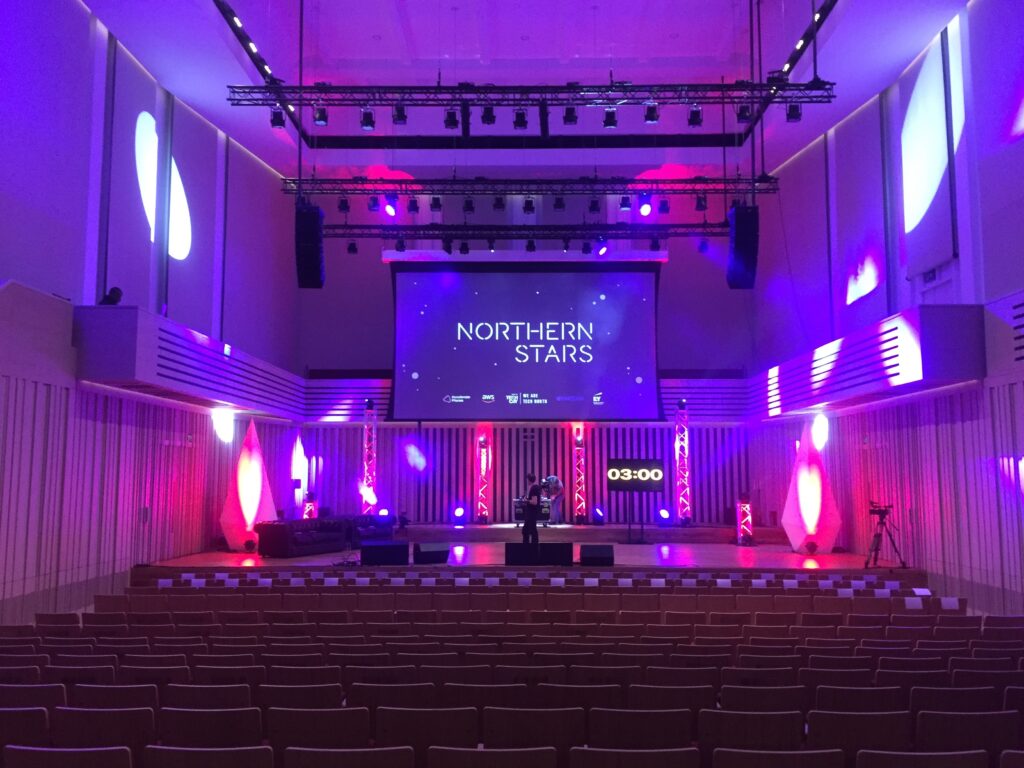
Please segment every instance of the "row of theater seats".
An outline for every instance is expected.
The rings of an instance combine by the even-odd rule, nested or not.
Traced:
[[[646,751],[696,749],[676,758],[702,768],[722,768],[719,750],[790,751],[788,767],[806,765],[856,768],[863,750],[934,753],[980,751],[983,757],[972,765],[995,768],[1006,753],[1020,748],[1020,713],[1012,710],[976,711],[935,711],[847,712],[823,710],[758,712],[723,709],[660,709],[479,707],[340,707],[304,708],[270,707],[192,708],[139,706],[116,708],[26,706],[0,709],[0,742],[9,761],[14,747],[71,748],[126,747],[135,765],[153,767],[151,746],[208,750],[267,746],[278,768],[306,765],[290,749],[336,750],[411,747],[413,768],[430,768],[432,747],[497,749],[550,748],[556,766],[576,764],[571,751],[580,747],[617,751],[613,766],[639,766]],[[338,768],[367,763],[332,754]],[[18,757],[5,768],[18,768]],[[832,752],[827,759],[817,752]],[[929,768],[943,764],[939,758]]]
[[[187,590],[181,593],[160,592],[120,595],[96,595],[95,611],[101,613],[136,613],[174,611],[268,610],[341,611],[367,610],[466,611],[548,610],[553,611],[650,611],[705,612],[721,611],[760,612],[898,614],[966,614],[967,604],[964,599],[926,595],[902,596],[837,596],[819,592],[805,593],[794,590],[777,594],[747,594],[706,592],[694,594],[663,589],[639,590],[548,591],[541,589],[487,589],[483,591],[413,589],[409,590],[381,589],[376,590],[299,588],[277,590],[263,588],[248,590]]]

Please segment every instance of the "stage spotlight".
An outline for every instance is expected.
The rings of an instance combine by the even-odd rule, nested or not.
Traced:
[[[313,121],[316,126],[324,127],[328,125],[328,113],[326,107],[320,106],[316,106],[314,109],[314,114]]]
[[[651,196],[649,193],[641,193],[639,197],[639,212],[641,216],[645,217],[649,216],[652,211]]]
[[[604,114],[603,127],[607,129],[612,129],[617,128],[617,109],[612,107],[613,108],[606,108]]]
[[[442,238],[442,248],[448,255],[452,255],[453,242],[451,238]]]
[[[475,206],[473,198],[469,197],[464,198],[463,210],[464,214],[471,214],[475,212]]]
[[[505,200],[503,196],[495,196],[493,202],[493,210],[499,212],[503,212],[505,209]]]
[[[563,125],[577,125],[578,121],[578,115],[576,107],[572,106],[568,106],[564,108],[563,117]]]
[[[670,211],[670,204],[668,198],[664,198],[659,201],[658,210],[659,214],[664,215],[668,214]]]
[[[482,107],[481,119],[481,123],[485,125],[492,125],[496,123],[496,118],[493,106],[487,106]]]
[[[457,525],[464,525],[466,522],[466,509],[462,506],[456,506],[452,512],[452,520]]]
[[[534,239],[528,239],[526,243],[526,251],[531,253],[536,252],[536,244]]]
[[[695,211],[706,211],[708,207],[707,204],[707,197],[706,193],[697,193],[695,200]]]
[[[600,204],[598,198],[592,198],[589,203],[588,211],[592,214],[600,214]]]
[[[442,202],[441,197],[437,196],[431,196],[430,203],[429,207],[431,212],[438,213],[442,211]]]
[[[569,239],[563,239],[563,253],[568,253],[570,246],[571,243]]]
[[[407,125],[407,113],[405,105],[401,103],[398,103],[393,106],[392,113],[392,121],[393,125]]]
[[[592,512],[592,517],[591,524],[597,526],[603,526],[605,523],[605,514],[603,510],[595,507]]]
[[[592,247],[590,241],[584,241],[581,245],[581,250],[582,254],[586,255],[590,255],[592,252]]]
[[[688,125],[691,127],[701,127],[703,123],[703,113],[701,105],[694,104],[690,108],[688,115]]]
[[[528,197],[524,200],[523,207],[523,213],[527,215],[532,215],[536,213],[535,204],[533,198]]]
[[[375,212],[379,211],[380,206],[379,197],[375,195],[368,197],[367,205],[369,212]]]
[[[646,124],[656,124],[659,120],[659,112],[657,104],[653,103],[645,105],[644,120]]]
[[[603,238],[599,238],[597,256],[604,256],[608,251],[608,245],[606,240],[602,237]]]
[[[367,132],[375,130],[375,119],[373,110],[364,107],[361,112],[360,121],[360,126],[362,130]]]
[[[384,209],[386,214],[390,217],[395,217],[397,214],[397,207],[398,203],[396,194],[390,193],[385,195],[385,204]]]
[[[356,241],[349,241],[347,245],[347,253],[350,255],[354,255],[358,253],[358,247]]]
[[[631,201],[629,196],[624,195],[620,197],[619,204],[619,210],[625,212],[631,210]]]
[[[748,104],[742,104],[737,108],[736,118],[738,123],[750,123],[752,119],[752,107]]]
[[[468,241],[463,240],[460,244],[459,251],[461,255],[468,255],[470,252],[470,247]]]
[[[496,240],[493,238],[489,238],[487,241],[488,248],[490,253],[494,253],[496,246]]]
[[[348,214],[350,211],[350,205],[347,197],[340,197],[338,203],[338,211],[343,214]]]
[[[417,197],[410,197],[407,206],[407,212],[410,214],[419,214],[419,205]]]
[[[672,516],[669,510],[664,508],[662,508],[658,511],[657,520],[659,527],[671,527],[673,524]]]
[[[403,238],[399,238],[396,242],[395,250],[398,252],[405,252],[406,248],[406,243]]]
[[[798,103],[792,103],[787,105],[786,110],[786,121],[792,123],[799,122],[802,118],[802,106]]]
[[[445,110],[444,127],[450,130],[456,130],[459,126],[459,122],[458,111],[454,108],[449,108]]]
[[[661,248],[659,239],[655,238],[651,240],[650,247],[650,251],[659,251]]]
[[[271,108],[270,122],[272,127],[282,129],[285,127],[285,120],[284,111],[278,107]]]
[[[524,130],[528,128],[527,112],[525,108],[516,108],[514,112],[513,128],[516,130]]]
[[[565,198],[561,196],[555,196],[553,206],[555,211],[564,211],[566,208]]]

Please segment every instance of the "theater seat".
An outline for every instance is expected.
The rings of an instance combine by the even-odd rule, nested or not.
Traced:
[[[557,751],[552,747],[547,747],[512,749],[493,749],[459,748],[433,746],[428,749],[427,768],[526,768],[557,768]]]
[[[148,746],[145,751],[145,768],[274,768],[273,751],[269,746],[258,746],[227,748],[188,748],[157,746]]]
[[[923,752],[903,752],[860,750],[857,756],[856,768],[988,768],[989,760],[987,753],[983,750],[960,752],[927,753]]]
[[[131,751],[126,747],[113,747],[73,749],[9,746],[3,750],[3,765],[7,768],[132,768]]]
[[[592,708],[589,712],[587,746],[598,748],[629,750],[668,749],[689,747],[692,741],[691,716],[689,709],[667,710],[653,710]]]
[[[742,750],[720,748],[714,751],[713,760],[713,768],[844,768],[844,756],[842,750],[812,750],[786,751]]]
[[[569,768],[700,768],[700,752],[694,748],[653,750],[626,750],[573,747],[570,751],[570,761]]]
[[[410,747],[394,747],[392,748],[357,749],[319,749],[289,748],[285,750],[284,768],[414,768],[414,750]]]

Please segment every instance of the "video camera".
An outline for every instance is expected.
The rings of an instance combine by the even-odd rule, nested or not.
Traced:
[[[893,505],[883,505],[874,501],[869,501],[869,514],[873,516],[877,516],[883,519],[893,511]]]

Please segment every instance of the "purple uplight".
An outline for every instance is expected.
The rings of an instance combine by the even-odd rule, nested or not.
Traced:
[[[659,516],[664,520],[668,520],[670,516],[670,512],[666,509],[663,508],[659,510]]]
[[[465,511],[464,507],[460,506],[454,509],[453,515],[456,519],[461,520],[465,517]]]
[[[386,517],[390,516],[390,510],[386,508],[383,508],[378,511],[378,516],[381,517]]]
[[[396,206],[389,202],[385,205],[384,209],[386,214],[390,217],[394,217],[397,215],[397,211]]]
[[[598,252],[598,256],[603,256],[607,253],[608,249],[608,247],[606,244],[602,244],[599,249]]]
[[[649,202],[645,202],[640,205],[639,211],[641,216],[645,217],[649,216],[652,211],[652,206]]]

